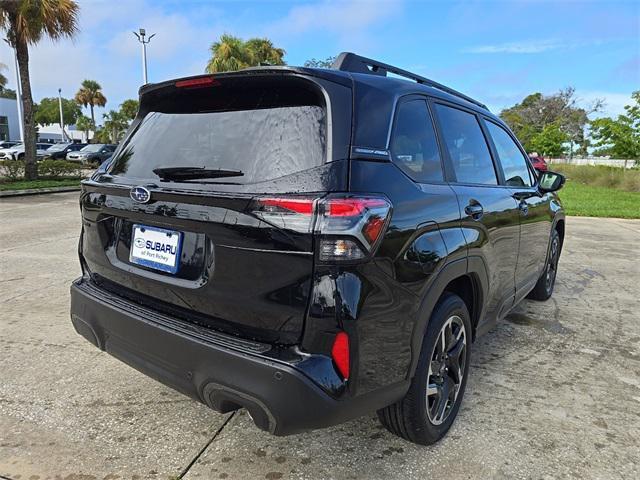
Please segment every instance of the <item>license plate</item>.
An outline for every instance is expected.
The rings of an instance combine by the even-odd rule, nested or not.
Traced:
[[[182,233],[180,232],[137,224],[133,226],[132,239],[130,253],[130,262],[158,270],[174,274],[178,271],[181,248],[182,237]]]

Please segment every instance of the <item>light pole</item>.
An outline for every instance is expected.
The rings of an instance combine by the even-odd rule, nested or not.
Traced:
[[[15,49],[11,44],[8,39],[4,39],[7,44],[14,50],[14,56],[16,76],[16,92],[17,108],[19,128],[20,137],[20,141],[24,141],[23,111],[22,100],[22,93],[18,63],[17,53]]]
[[[142,56],[143,78],[143,84],[148,84],[147,75],[147,71],[146,50],[146,46],[151,40],[155,35],[155,34],[150,35],[147,39],[145,39],[146,31],[144,28],[140,28],[138,32],[133,32],[134,34],[142,45]]]
[[[66,138],[64,127],[63,109],[62,107],[61,88],[58,89],[59,97],[59,110],[60,120],[61,132],[62,140],[63,142],[67,139]]]

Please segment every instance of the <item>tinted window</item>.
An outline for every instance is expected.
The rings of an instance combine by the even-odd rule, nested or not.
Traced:
[[[153,170],[160,167],[187,166],[240,170],[245,174],[240,177],[234,177],[232,181],[240,183],[253,183],[277,178],[323,164],[325,156],[326,121],[324,108],[312,105],[290,107],[262,108],[204,113],[168,113],[152,112],[146,115],[126,146],[121,151],[114,161],[111,174],[157,180]]]
[[[443,177],[439,153],[434,129],[425,100],[414,100],[399,104],[391,142],[391,152],[393,160],[408,176],[418,182],[425,183],[443,181]]]
[[[475,115],[457,109],[436,103],[436,110],[440,123],[444,142],[450,156],[458,183],[465,183],[497,185],[497,179],[490,152],[480,126]]]
[[[529,170],[524,156],[517,145],[506,131],[501,127],[491,122],[486,122],[489,131],[494,143],[501,164],[505,175],[506,184],[512,186],[531,186],[532,184]]]

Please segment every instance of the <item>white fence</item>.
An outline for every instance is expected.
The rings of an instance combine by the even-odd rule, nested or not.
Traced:
[[[581,165],[598,165],[613,166],[623,168],[630,168],[634,167],[636,161],[632,159],[615,159],[596,157],[579,158],[573,157],[575,158],[557,158],[547,159],[548,163]]]

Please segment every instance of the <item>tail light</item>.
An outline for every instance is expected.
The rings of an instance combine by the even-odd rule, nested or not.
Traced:
[[[339,332],[336,336],[332,348],[331,355],[337,369],[340,374],[345,380],[349,378],[350,370],[350,361],[349,338],[345,332]]]
[[[318,260],[322,262],[355,261],[366,258],[375,251],[387,228],[391,213],[391,204],[385,196],[331,194],[320,199],[313,197],[272,197],[260,198],[255,201],[252,208],[253,213],[259,218],[279,228],[287,229],[302,233],[315,233],[318,237]]]

